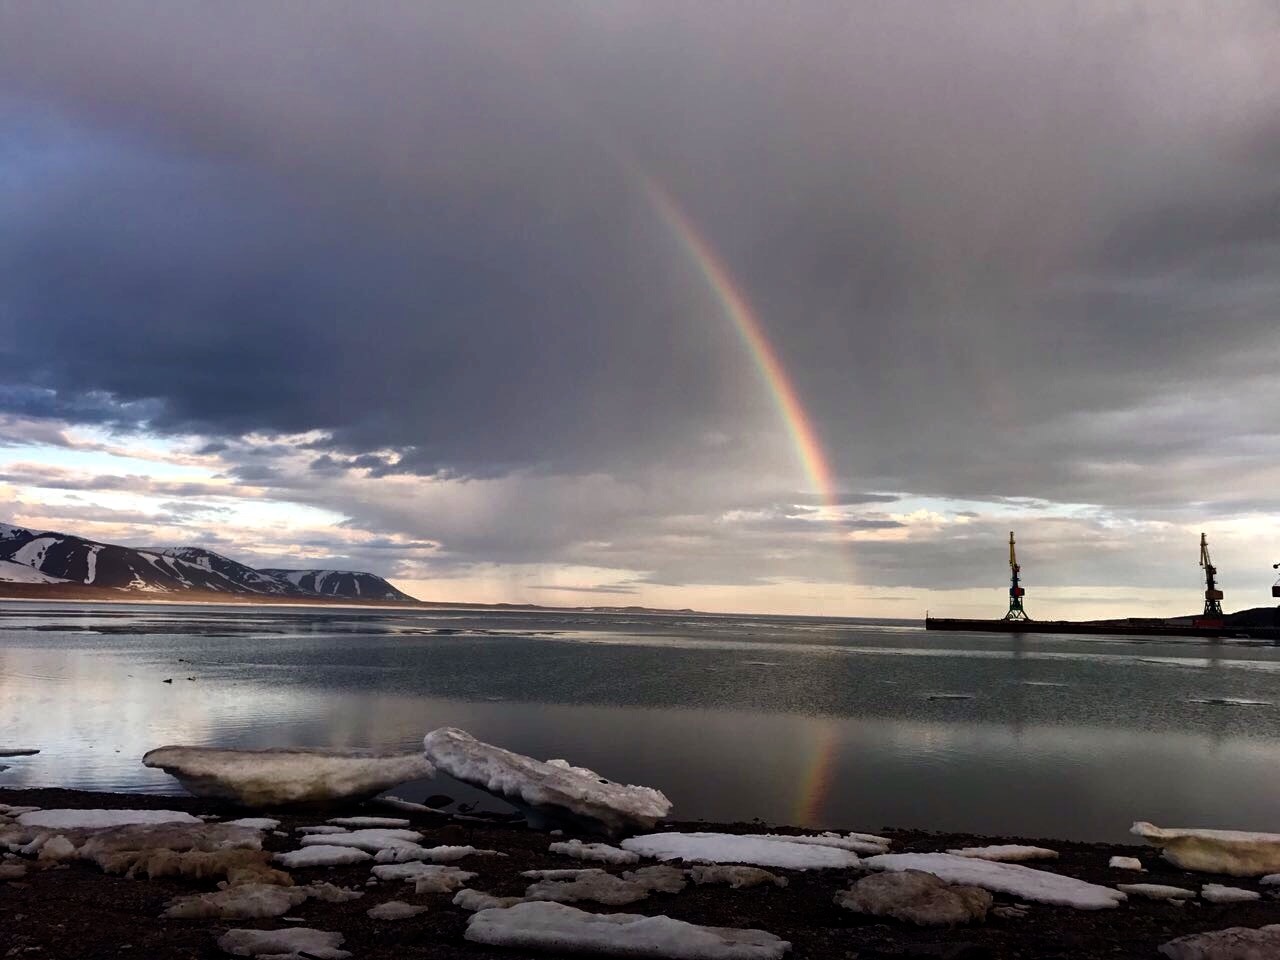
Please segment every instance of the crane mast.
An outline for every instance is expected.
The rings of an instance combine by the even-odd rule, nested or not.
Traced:
[[[1023,607],[1023,598],[1026,592],[1020,585],[1020,566],[1017,561],[1016,552],[1016,545],[1013,530],[1009,536],[1009,563],[1011,570],[1011,584],[1009,592],[1009,609],[1003,620],[1030,620]]]
[[[1206,586],[1205,593],[1204,617],[1221,619],[1223,615],[1221,603],[1224,593],[1217,587],[1216,580],[1217,571],[1211,560],[1207,540],[1207,535],[1202,532],[1200,547],[1200,566],[1204,569]]]

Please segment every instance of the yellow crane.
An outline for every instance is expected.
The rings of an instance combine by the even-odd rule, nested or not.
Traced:
[[[1023,607],[1023,598],[1026,592],[1020,585],[1020,567],[1016,555],[1016,544],[1013,531],[1011,531],[1009,537],[1009,563],[1011,570],[1011,584],[1009,592],[1009,609],[1003,620],[1030,620]]]
[[[1204,569],[1206,585],[1204,611],[1204,618],[1223,618],[1223,613],[1221,603],[1224,593],[1217,587],[1216,578],[1217,571],[1211,560],[1206,534],[1202,531],[1200,546],[1200,566]]]

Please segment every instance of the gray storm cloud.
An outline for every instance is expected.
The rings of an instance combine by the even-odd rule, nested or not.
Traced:
[[[668,556],[673,518],[697,516],[714,540],[720,513],[796,488],[777,411],[726,317],[635,179],[640,171],[671,190],[730,267],[790,373],[846,490],[903,491],[940,497],[1032,497],[1142,512],[1195,503],[1275,507],[1275,305],[1280,289],[1279,11],[1270,3],[855,3],[790,5],[614,4],[46,3],[0,7],[0,323],[4,413],[201,434],[217,444],[249,432],[330,434],[309,478],[280,474],[269,457],[241,458],[237,475],[343,511],[374,529],[437,536],[412,509],[323,484],[346,471],[467,477],[616,477],[644,489],[642,506],[590,480],[521,488],[542,509],[469,537],[466,557],[571,559],[600,538],[640,570],[664,556],[670,579],[753,577],[734,540],[686,561]],[[831,558],[821,545],[756,558],[755,577]],[[559,518],[553,534],[515,528],[536,515]]]

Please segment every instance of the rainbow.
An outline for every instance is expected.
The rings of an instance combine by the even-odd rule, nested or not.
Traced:
[[[677,237],[686,254],[698,268],[724,313],[732,323],[747,348],[772,396],[790,436],[800,464],[810,486],[826,506],[833,508],[839,504],[832,471],[811,419],[803,406],[793,383],[746,297],[739,289],[725,265],[672,196],[650,177],[641,175],[646,192],[662,219]]]
[[[794,811],[794,823],[798,826],[814,827],[823,825],[822,816],[831,787],[839,752],[840,739],[835,721],[824,721],[814,735],[810,752],[799,781],[800,786]]]

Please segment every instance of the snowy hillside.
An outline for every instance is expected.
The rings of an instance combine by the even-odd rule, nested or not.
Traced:
[[[379,577],[367,573],[348,571],[294,571],[258,570],[198,546],[158,549],[134,548],[98,542],[69,534],[32,530],[0,523],[0,583],[75,584],[148,593],[176,593],[194,590],[240,595],[307,598],[318,596],[353,599],[414,601]]]
[[[281,578],[306,591],[324,596],[354,599],[370,599],[411,601],[415,599],[398,590],[382,578],[368,573],[352,571],[264,569],[262,573]]]

